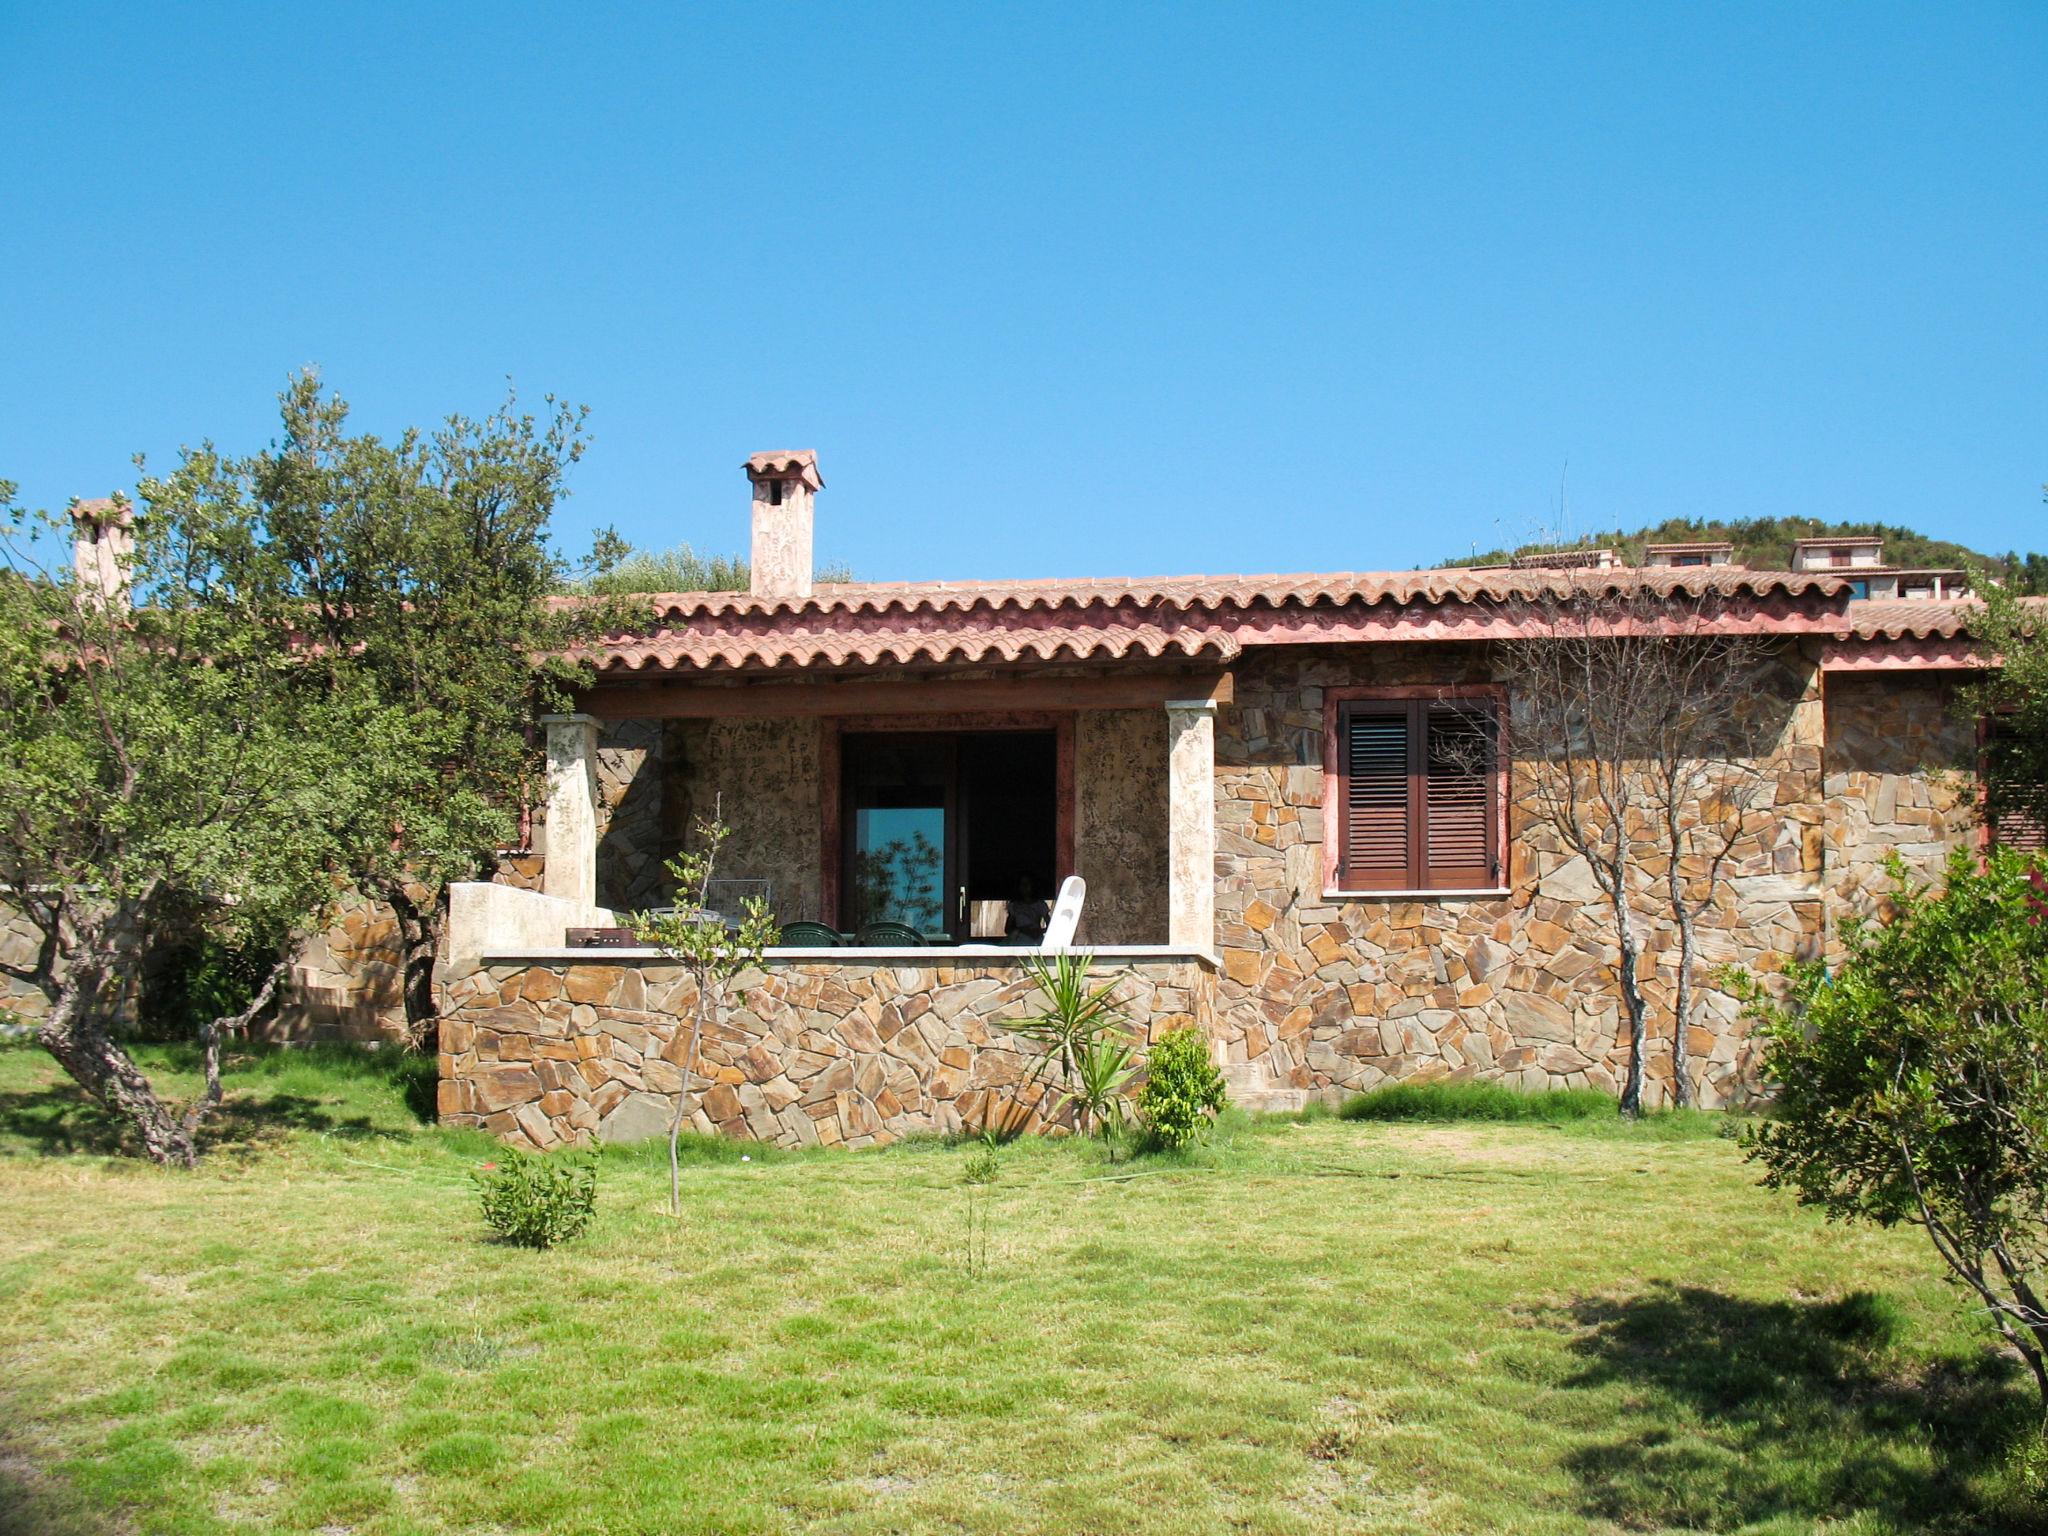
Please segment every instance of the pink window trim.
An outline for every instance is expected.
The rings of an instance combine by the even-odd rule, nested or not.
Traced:
[[[1330,893],[1346,889],[1342,884],[1342,763],[1339,734],[1343,706],[1357,702],[1482,699],[1494,703],[1497,732],[1495,807],[1497,840],[1503,886],[1508,885],[1513,856],[1508,839],[1508,781],[1509,755],[1507,690],[1499,684],[1343,686],[1324,690],[1324,748],[1322,801],[1323,831],[1323,892]],[[1404,899],[1405,892],[1366,892],[1361,899]]]

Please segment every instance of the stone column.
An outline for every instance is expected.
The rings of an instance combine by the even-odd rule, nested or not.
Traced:
[[[1210,699],[1167,700],[1169,796],[1169,942],[1173,947],[1212,951],[1215,943],[1214,902],[1215,868],[1214,701]]]
[[[548,793],[545,824],[545,854],[542,878],[542,893],[591,907],[596,900],[596,759],[598,724],[592,716],[580,714],[542,716],[547,732],[547,773]]]

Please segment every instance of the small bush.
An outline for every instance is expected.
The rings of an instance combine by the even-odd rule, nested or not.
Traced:
[[[496,1168],[476,1172],[483,1219],[499,1238],[524,1247],[547,1248],[581,1234],[593,1217],[597,1180],[597,1158],[591,1153],[534,1156],[507,1151]]]
[[[1164,1145],[1183,1151],[1197,1140],[1208,1125],[1208,1115],[1225,1107],[1227,1100],[1223,1078],[1211,1059],[1207,1038],[1192,1027],[1171,1031],[1154,1044],[1148,1057],[1146,1081],[1138,1100],[1139,1113],[1147,1129]]]
[[[1352,1096],[1341,1105],[1338,1115],[1345,1120],[1518,1121],[1557,1122],[1612,1119],[1618,1116],[1617,1099],[1590,1088],[1527,1093],[1499,1083],[1470,1081],[1392,1084]]]

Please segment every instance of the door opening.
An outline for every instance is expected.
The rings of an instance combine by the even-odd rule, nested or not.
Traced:
[[[856,931],[878,922],[903,924],[929,939],[962,941],[974,935],[976,905],[1006,902],[1028,886],[1038,899],[1052,900],[1058,875],[1057,746],[1051,729],[966,732],[853,732],[841,737],[841,926]]]

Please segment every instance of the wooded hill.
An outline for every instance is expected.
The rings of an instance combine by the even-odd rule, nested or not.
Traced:
[[[1950,540],[1935,538],[1906,527],[1872,522],[1826,522],[1818,519],[1768,517],[1732,520],[1673,518],[1633,532],[1617,530],[1566,542],[1526,544],[1511,550],[1496,550],[1448,560],[1448,566],[1500,565],[1517,556],[1582,548],[1611,548],[1626,565],[1641,565],[1647,545],[1727,540],[1734,546],[1734,561],[1759,569],[1789,569],[1795,539],[1852,536],[1883,538],[1885,563],[1897,567],[1959,568],[1987,572],[1994,578],[2025,591],[2048,592],[2048,554],[1987,554]]]

